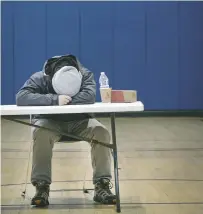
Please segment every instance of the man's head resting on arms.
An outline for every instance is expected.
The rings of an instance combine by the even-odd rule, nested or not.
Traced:
[[[79,91],[81,86],[82,80],[82,75],[76,60],[75,56],[71,55],[66,55],[62,56],[59,56],[53,57],[47,60],[44,65],[43,72],[44,70],[44,75],[49,76],[51,79],[53,88],[55,92],[59,95],[66,95],[70,97],[72,97],[76,95]]]
[[[24,84],[20,89],[16,95],[16,104],[19,106],[40,106],[63,105],[91,104],[95,103],[96,91],[96,83],[94,79],[94,74],[82,65],[76,57],[72,55],[64,55],[60,56],[56,56],[48,59],[44,64],[42,71],[34,73]]]

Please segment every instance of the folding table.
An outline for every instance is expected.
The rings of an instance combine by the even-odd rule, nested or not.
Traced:
[[[144,111],[144,106],[142,102],[138,101],[133,103],[98,103],[86,105],[76,105],[54,106],[27,106],[5,105],[1,105],[1,117],[7,120],[10,120],[21,124],[47,129],[51,129],[47,128],[38,126],[31,123],[15,119],[16,116],[30,115],[30,119],[34,115],[39,114],[43,115],[48,114],[72,114],[79,113],[77,114],[86,113],[106,113],[110,114],[111,122],[112,140],[112,144],[108,144],[91,139],[82,138],[71,134],[60,132],[62,135],[82,141],[88,141],[86,142],[96,143],[109,148],[113,150],[114,168],[115,183],[116,203],[116,211],[121,213],[120,202],[119,183],[118,166],[117,149],[116,136],[115,117],[115,113],[119,113],[134,112]],[[55,130],[51,130],[52,131],[58,132]]]

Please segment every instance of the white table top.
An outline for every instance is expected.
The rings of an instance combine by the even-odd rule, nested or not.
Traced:
[[[6,105],[1,105],[1,114],[2,116],[11,115],[23,115],[44,114],[61,114],[82,113],[97,113],[126,112],[133,112],[142,111],[144,110],[144,106],[141,102],[137,101],[139,102],[129,103],[98,103],[86,105],[75,105],[55,106],[26,106]]]

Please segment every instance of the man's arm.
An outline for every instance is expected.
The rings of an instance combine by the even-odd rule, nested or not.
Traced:
[[[72,102],[71,100],[70,104],[93,104],[95,103],[96,93],[96,83],[94,79],[94,76],[92,72],[84,72],[83,75],[82,83],[80,92],[73,97],[72,98]]]
[[[43,106],[58,105],[58,95],[54,94],[44,94],[42,93],[43,87],[43,83],[39,76],[38,77],[35,73],[33,76],[31,76],[29,80],[27,80],[23,87],[20,89],[16,96],[16,104],[19,106]]]

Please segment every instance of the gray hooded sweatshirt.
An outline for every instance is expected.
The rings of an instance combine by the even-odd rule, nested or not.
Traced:
[[[58,105],[58,96],[54,90],[52,86],[52,82],[49,76],[44,75],[44,70],[46,63],[45,64],[42,71],[34,73],[25,83],[21,89],[20,89],[16,95],[16,102],[17,106],[54,106]],[[78,65],[82,75],[82,82],[81,87],[79,93],[72,97],[72,101],[67,105],[74,105],[91,104],[95,103],[96,93],[96,84],[93,73],[86,68],[77,60]],[[76,120],[80,120],[92,117],[92,114],[54,114],[50,115],[35,115],[35,118],[47,118],[55,120],[64,121]]]

